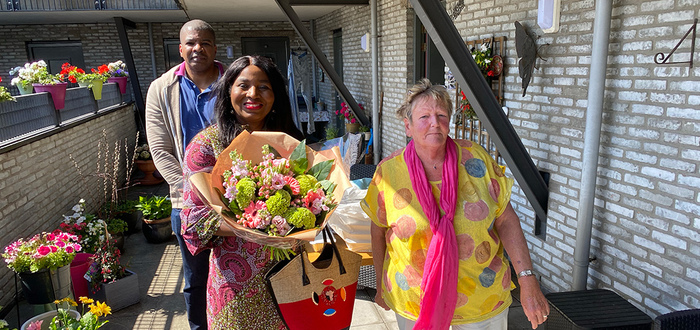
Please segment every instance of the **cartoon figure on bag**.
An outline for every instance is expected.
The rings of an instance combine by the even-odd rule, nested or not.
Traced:
[[[347,297],[345,287],[343,287],[338,290],[332,286],[334,280],[330,279],[326,279],[322,283],[327,286],[322,291],[320,296],[315,292],[313,292],[312,300],[317,307],[320,304],[330,307],[334,306],[337,301],[336,300],[337,295],[339,295],[341,300],[345,301]],[[336,312],[336,310],[332,308],[329,308],[323,311],[324,316],[333,316]]]

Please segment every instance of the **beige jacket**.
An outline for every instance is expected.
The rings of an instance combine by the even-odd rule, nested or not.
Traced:
[[[145,117],[147,141],[156,167],[169,185],[172,204],[173,208],[182,208],[182,203],[181,191],[182,187],[182,161],[184,157],[183,138],[180,117],[180,91],[179,80],[175,73],[181,66],[177,65],[151,83],[147,92]]]

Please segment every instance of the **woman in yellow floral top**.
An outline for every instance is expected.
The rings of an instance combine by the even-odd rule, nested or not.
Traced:
[[[185,206],[182,212],[182,235],[191,253],[195,255],[205,250],[211,249],[209,264],[209,280],[207,286],[207,318],[209,329],[268,329],[273,330],[285,328],[266,286],[264,275],[274,265],[263,246],[237,237],[231,227],[214,211],[203,203],[192,189],[189,180],[185,180],[183,193]],[[187,178],[197,172],[210,172],[222,152],[243,129],[250,131],[282,131],[298,139],[303,139],[303,135],[293,124],[290,105],[283,77],[270,58],[259,56],[244,56],[234,61],[219,81],[214,92],[216,96],[215,111],[217,123],[205,129],[192,139],[186,150],[183,176]]]
[[[523,308],[534,329],[547,318],[549,307],[532,272],[528,249],[518,218],[509,202],[513,181],[505,176],[502,169],[480,145],[467,140],[452,140],[448,135],[452,104],[444,87],[435,85],[424,79],[412,88],[397,113],[404,120],[407,136],[413,138],[407,147],[394,153],[379,164],[362,206],[372,220],[372,247],[378,285],[375,301],[381,306],[395,311],[401,329],[462,329],[507,329],[507,314],[511,301],[511,279],[510,264],[504,255],[505,248],[518,274]]]

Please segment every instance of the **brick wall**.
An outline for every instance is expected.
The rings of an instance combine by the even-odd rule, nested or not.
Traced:
[[[699,172],[700,146],[700,85],[697,48],[694,69],[684,65],[656,65],[652,59],[657,52],[668,53],[680,40],[700,12],[699,0],[661,1],[614,1],[613,6],[601,143],[595,204],[591,256],[597,259],[590,264],[588,288],[611,288],[651,316],[700,306],[700,269],[697,264],[700,253],[700,176]],[[534,236],[534,213],[518,184],[514,189],[513,204],[521,218],[536,269],[541,276],[543,286],[552,291],[570,291],[578,211],[592,37],[595,1],[562,0],[561,27],[558,33],[544,34],[537,26],[537,1],[496,0],[490,1],[466,0],[464,9],[454,23],[465,41],[494,36],[506,36],[505,81],[504,105],[509,108],[511,121],[538,168],[552,173],[546,240]],[[413,11],[406,8],[404,1],[379,1],[380,92],[384,92],[381,142],[384,156],[405,145],[403,124],[393,115],[412,80]],[[370,55],[359,49],[359,36],[370,31],[369,7],[346,7],[317,20],[316,38],[332,63],[332,30],[342,29],[345,82],[353,95],[371,112]],[[551,44],[540,49],[544,61],[539,60],[527,93],[523,98],[517,62],[514,23],[518,19],[531,33],[540,36],[537,45]],[[674,57],[677,61],[688,60],[690,40],[685,40]],[[333,89],[328,81],[321,85],[322,97],[332,104]],[[452,0],[446,4],[449,11],[458,1]]]
[[[98,141],[102,140],[102,131],[106,132],[106,141],[109,147],[109,156],[113,155],[115,142],[119,140],[123,144],[126,138],[132,148],[136,134],[136,127],[133,106],[125,106],[120,109],[82,124],[5,153],[0,154],[0,187],[2,194],[0,202],[0,246],[3,248],[20,237],[28,238],[39,232],[57,229],[63,214],[72,214],[71,208],[82,198],[86,200],[89,212],[94,212],[100,206],[104,199],[102,179],[95,176],[98,157]],[[14,293],[14,282],[13,273],[6,267],[0,267],[0,305],[8,305]],[[68,155],[74,158],[81,170],[81,176]],[[125,173],[125,167],[122,162],[120,174],[123,181]]]
[[[6,54],[0,58],[0,68],[5,72],[28,61],[26,42],[55,41],[81,41],[86,68],[92,68],[124,58],[115,23],[96,23],[94,24],[71,24],[51,25],[0,25],[4,33],[0,37],[0,41],[6,48]],[[216,33],[218,49],[217,59],[228,66],[233,59],[226,58],[226,46],[233,46],[235,58],[241,55],[241,37],[290,37],[290,45],[296,45],[298,38],[290,23],[286,22],[238,22],[236,23],[211,23]],[[136,28],[127,30],[128,36],[144,99],[149,85],[154,76],[149,35],[149,25],[145,23],[136,23]],[[168,39],[179,39],[179,30],[183,23],[151,23],[151,30],[156,67],[155,72],[157,76],[167,71],[163,40]],[[9,88],[11,78],[4,77],[0,84]]]

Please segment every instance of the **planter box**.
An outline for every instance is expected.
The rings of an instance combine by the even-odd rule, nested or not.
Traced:
[[[90,291],[89,296],[90,298],[104,302],[111,307],[112,313],[131,305],[138,303],[140,299],[138,275],[130,270],[126,270],[128,275],[121,279],[111,283],[102,283],[99,289],[95,292]]]

